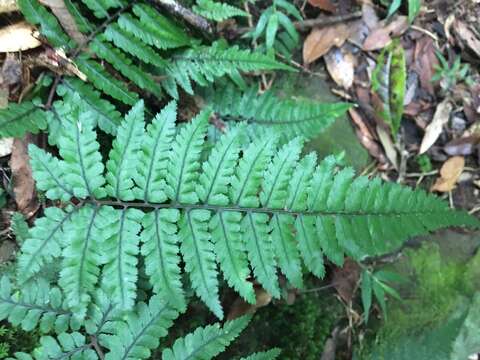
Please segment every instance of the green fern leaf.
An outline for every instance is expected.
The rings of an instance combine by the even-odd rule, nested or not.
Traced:
[[[109,17],[109,12],[108,12],[110,9],[119,7],[123,4],[118,0],[82,0],[82,1],[89,9],[93,11],[94,15],[98,18],[104,18]]]
[[[259,352],[243,358],[239,360],[272,360],[277,359],[281,352],[281,350],[277,348],[273,348],[273,349],[263,352]]]
[[[193,94],[191,82],[192,80],[204,87],[216,79],[226,75],[236,78],[240,77],[240,72],[264,71],[275,70],[284,70],[291,71],[294,69],[277,61],[272,57],[256,52],[251,52],[248,50],[242,50],[235,46],[226,47],[220,42],[216,42],[210,46],[199,46],[195,48],[186,50],[183,52],[173,56],[173,60],[167,69],[168,75],[172,78],[189,94]]]
[[[65,182],[72,188],[76,197],[83,198],[90,196],[101,198],[105,196],[105,191],[102,187],[105,182],[103,175],[104,167],[101,161],[102,159],[99,149],[99,145],[96,139],[96,133],[93,129],[92,125],[88,120],[90,114],[80,107],[73,110],[71,114],[72,118],[64,122],[63,127],[62,135],[59,141],[59,147],[60,153],[64,159],[64,163]]]
[[[205,93],[206,100],[220,116],[226,120],[245,121],[249,123],[249,133],[256,137],[267,136],[273,132],[283,136],[288,139],[301,135],[307,138],[313,138],[330,126],[336,119],[347,111],[351,104],[344,103],[321,103],[308,99],[279,98],[272,89],[260,94],[257,88],[251,87],[244,91],[239,91],[233,85],[209,88]]]
[[[168,159],[168,153],[176,131],[175,127],[176,113],[176,102],[171,102],[153,119],[152,123],[148,125],[146,133],[142,140],[141,151],[139,158],[138,166],[135,178],[135,182],[138,187],[134,190],[136,194],[136,198],[152,202],[162,202],[166,200],[165,189],[166,184],[164,179],[166,178]]]
[[[184,30],[162,15],[151,6],[144,4],[137,4],[133,6],[133,13],[139,17],[139,21],[131,17],[125,16],[120,18],[118,23],[123,28],[148,44],[156,47],[161,50],[165,49],[174,48],[191,45],[192,41],[190,36],[186,34]]]
[[[134,172],[137,165],[136,161],[138,150],[140,149],[142,138],[144,134],[144,103],[141,101],[132,108],[119,128],[118,127],[117,136],[113,143],[106,166],[107,170],[106,178],[107,184],[105,188],[108,196],[127,201],[135,198],[133,191],[134,184],[133,179]]]
[[[223,21],[229,18],[237,16],[247,17],[248,13],[240,9],[225,3],[220,3],[210,0],[197,0],[197,4],[192,8],[196,13],[208,19],[216,21]]]
[[[122,309],[131,310],[135,302],[137,290],[136,284],[138,275],[138,271],[137,267],[139,250],[139,239],[140,226],[144,213],[138,209],[117,210],[110,207],[101,207],[105,213],[103,216],[111,222],[110,227],[107,231],[109,235],[104,242],[103,247],[104,251],[105,265],[102,276],[102,287],[119,305]]]
[[[40,25],[40,33],[47,38],[50,44],[55,47],[71,47],[69,38],[63,31],[55,16],[50,13],[36,0],[18,0],[17,3],[22,13],[30,24]]]
[[[189,274],[193,287],[197,294],[217,317],[223,318],[223,311],[219,301],[217,272],[215,258],[214,247],[210,240],[211,237],[208,231],[208,225],[211,215],[209,211],[203,210],[193,210],[187,211],[183,214],[179,225],[180,229],[179,236],[181,244],[181,250],[185,264],[185,269]]]
[[[76,213],[72,215],[71,221],[64,225],[64,234],[68,237],[64,241],[66,246],[63,252],[63,259],[59,282],[66,295],[67,302],[70,308],[74,309],[77,317],[83,318],[99,277],[100,270],[99,266],[103,261],[101,250],[102,241],[103,239],[102,228],[108,226],[112,219],[108,219],[109,212],[107,207],[98,208],[100,207],[85,206]]]
[[[133,201],[104,199],[101,159],[91,125],[93,121],[88,113],[69,112],[60,143],[61,167],[74,163],[75,167],[66,170],[66,182],[85,200],[76,206],[80,210],[63,226],[61,216],[32,229],[32,240],[26,239],[23,264],[37,264],[34,272],[58,256],[58,247],[63,248],[63,268],[60,283],[66,292],[69,306],[83,316],[87,303],[96,292],[99,272],[103,272],[102,289],[124,308],[131,308],[135,300],[138,274],[137,266],[140,253],[144,256],[145,273],[152,283],[154,291],[183,310],[183,294],[178,247],[183,258],[184,270],[195,292],[218,317],[223,315],[219,300],[217,262],[228,284],[234,288],[249,302],[255,302],[252,285],[248,280],[250,264],[255,278],[272,296],[279,297],[280,291],[277,279],[277,264],[283,274],[296,286],[301,286],[301,261],[312,272],[320,276],[324,275],[323,254],[337,264],[342,264],[345,254],[361,260],[366,256],[381,255],[398,249],[408,237],[424,234],[442,227],[457,225],[479,227],[479,221],[463,212],[454,212],[442,201],[421,191],[362,177],[354,178],[353,170],[340,167],[335,157],[328,157],[316,165],[316,156],[312,154],[300,159],[302,141],[295,139],[277,150],[275,137],[256,139],[245,147],[240,146],[243,137],[241,128],[234,128],[219,138],[211,151],[205,141],[209,114],[206,110],[190,123],[184,124],[174,138],[175,104],[171,103],[149,126],[135,157],[124,135],[134,120],[124,122],[112,151],[117,170],[127,158],[137,166],[119,176],[129,191],[132,187],[132,177],[138,187],[127,197]],[[61,242],[50,250],[48,245],[53,244],[61,228]],[[142,220],[144,213],[134,208],[153,210]],[[80,167],[78,159],[85,157],[89,160]],[[92,191],[86,191],[86,178]],[[74,118],[83,126],[75,126]],[[142,250],[137,247],[141,238]],[[74,176],[75,184],[67,176]],[[48,229],[39,235],[42,227]]]
[[[100,344],[111,351],[105,356],[105,360],[129,360],[146,359],[150,357],[150,351],[159,345],[158,339],[167,335],[167,330],[172,324],[178,313],[157,295],[151,298],[149,304],[139,303],[136,307],[135,312],[128,313],[124,322],[116,322],[112,328],[113,335],[100,334]]]
[[[68,11],[73,17],[75,21],[75,23],[79,31],[83,33],[89,33],[93,31],[93,27],[89,22],[82,14],[80,11],[77,3],[74,3],[74,0],[63,0]]]
[[[210,114],[208,111],[204,111],[183,128],[176,137],[172,146],[167,167],[167,175],[166,177],[167,185],[165,190],[167,195],[172,201],[193,204],[198,203],[198,197],[195,190],[195,183],[200,167],[199,161]]]
[[[55,338],[51,336],[45,336],[40,339],[40,347],[34,350],[33,353],[35,359],[49,359],[53,360],[58,359],[71,359],[94,360],[98,359],[96,352],[87,341],[86,337],[82,334],[78,332],[74,332],[72,333],[61,333]]]
[[[176,224],[179,220],[180,214],[176,209],[160,209],[146,214],[143,220],[143,230],[141,235],[141,239],[143,244],[141,252],[145,259],[146,273],[149,277],[152,286],[155,293],[160,295],[163,299],[171,299],[170,303],[182,312],[186,307],[186,303],[183,291],[181,279],[180,261],[178,243],[177,228]]]
[[[77,209],[67,212],[65,212],[59,208],[52,207],[44,209],[44,217],[35,219],[35,226],[30,229],[29,236],[23,244],[17,261],[18,275],[20,280],[25,281],[40,271],[45,264],[50,263],[60,257],[62,249],[61,243],[64,239],[63,227],[70,219]]]
[[[161,68],[166,67],[167,62],[150,47],[141,42],[128,32],[120,27],[118,24],[112,24],[107,27],[104,33],[106,39],[114,43],[117,47],[148,64],[151,64]]]
[[[31,102],[24,102],[26,103],[19,104],[9,103],[7,109],[0,109],[0,138],[5,137],[23,137],[26,132],[37,133],[41,129],[45,129],[47,124],[45,112],[40,109]]]
[[[121,74],[141,88],[150,92],[158,97],[161,97],[162,91],[161,86],[153,80],[153,76],[142,69],[133,64],[131,60],[124,53],[108,43],[104,41],[104,36],[100,36],[90,43],[90,48],[96,55],[105,60],[121,73]]]
[[[27,238],[29,238],[29,228],[24,215],[19,212],[13,212],[10,219],[11,225],[11,229],[15,237],[15,240],[17,244],[22,245]]]
[[[299,158],[302,146],[300,139],[296,138],[281,148],[279,152],[274,156],[272,161],[268,166],[264,175],[264,179],[260,196],[261,206],[268,208],[285,208],[288,194],[289,186],[294,169]],[[303,287],[300,255],[297,249],[291,229],[295,220],[291,215],[285,214],[274,214],[270,221],[270,228],[272,229],[270,242],[274,245],[276,255],[281,269],[291,283],[299,288]]]
[[[212,237],[215,247],[215,254],[223,254],[217,258],[225,278],[229,285],[233,288],[248,302],[252,304],[256,302],[255,294],[252,283],[246,280],[250,275],[246,250],[241,227],[242,214],[238,212],[226,211],[220,211],[211,218],[209,226],[212,232]]]
[[[182,338],[176,340],[172,347],[164,350],[162,353],[162,360],[174,360],[201,359],[208,360],[213,358],[220,353],[224,351],[227,346],[231,343],[248,324],[251,318],[250,316],[244,316],[234,320],[226,322],[222,329],[219,324],[210,325],[203,328],[198,328],[193,332]]]
[[[113,104],[106,100],[101,98],[101,94],[90,85],[81,81],[82,80],[66,77],[64,77],[61,84],[57,88],[57,92],[61,97],[62,95],[65,103],[74,103],[73,100],[76,93],[80,95],[81,100],[85,102],[91,112],[93,112],[98,126],[102,131],[115,136],[117,129],[122,121],[122,117]]]
[[[127,90],[122,82],[116,79],[106,71],[104,69],[100,64],[90,60],[84,56],[80,56],[76,61],[76,65],[78,66],[79,70],[83,72],[97,89],[101,90],[112,97],[128,105],[133,105],[139,100],[138,94]]]
[[[63,307],[62,292],[57,288],[50,288],[47,282],[41,278],[34,282],[31,282],[23,286],[20,291],[14,291],[9,279],[4,275],[0,281],[0,320],[6,319],[14,326],[19,326],[26,331],[31,331],[38,327],[42,333],[47,333],[53,330],[59,333],[66,331],[70,327],[77,329],[79,325],[75,320],[72,313]]]
[[[38,147],[34,144],[30,144],[28,149],[30,157],[30,164],[32,168],[37,189],[47,192],[45,194],[49,199],[54,200],[68,201],[74,196],[72,187],[67,183],[64,180],[67,174],[64,172],[66,167],[64,163]]]

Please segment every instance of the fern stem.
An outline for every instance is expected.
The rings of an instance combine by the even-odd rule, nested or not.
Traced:
[[[297,216],[334,216],[338,215],[355,216],[382,216],[395,217],[405,215],[421,215],[443,213],[443,211],[409,211],[392,213],[351,211],[353,212],[340,210],[336,211],[319,210],[313,211],[296,211],[285,209],[279,209],[263,207],[254,208],[250,207],[242,207],[237,205],[225,206],[205,204],[184,204],[176,202],[174,203],[164,203],[160,204],[144,202],[128,202],[113,200],[102,200],[90,198],[84,202],[102,206],[102,205],[109,206],[127,208],[139,208],[160,209],[165,208],[169,209],[174,208],[187,211],[203,209],[216,212],[225,211],[230,211],[246,213],[250,212],[257,213],[265,213],[271,215],[281,214]]]

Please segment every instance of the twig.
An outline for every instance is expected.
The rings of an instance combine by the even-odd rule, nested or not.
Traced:
[[[314,19],[309,19],[302,21],[297,21],[293,23],[295,28],[299,31],[307,31],[312,28],[317,27],[322,27],[335,24],[354,20],[358,19],[362,17],[362,11],[358,11],[353,13],[349,14],[333,16],[329,16],[321,17]],[[235,35],[238,36],[251,31],[254,27],[244,27],[238,29]]]
[[[208,20],[201,16],[194,13],[194,12],[180,4],[174,0],[151,0],[155,3],[163,7],[168,11],[174,15],[178,16],[185,20],[186,22],[200,30],[210,35],[214,33],[213,27]]]
[[[47,101],[45,105],[45,109],[48,110],[50,110],[52,105],[54,96],[56,92],[56,89],[61,79],[61,77],[58,73],[55,78],[49,93]]]
[[[102,349],[98,343],[98,341],[95,335],[92,335],[91,338],[91,343],[93,347],[97,353],[98,357],[102,360],[106,359],[104,353]]]

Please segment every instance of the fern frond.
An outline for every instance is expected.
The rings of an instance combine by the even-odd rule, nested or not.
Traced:
[[[181,274],[177,229],[176,225],[181,214],[175,209],[160,209],[146,214],[143,220],[143,230],[141,234],[142,247],[141,252],[145,259],[146,269],[146,273],[149,277],[154,292],[165,299],[171,299],[171,304],[182,311],[186,308],[186,303],[181,280]]]
[[[132,62],[123,52],[106,42],[102,36],[100,36],[90,43],[90,48],[96,55],[105,60],[121,73],[121,74],[141,88],[150,92],[158,97],[161,97],[162,91],[160,85],[153,80],[153,76],[135,65]]]
[[[64,241],[66,245],[63,251],[63,259],[59,282],[66,295],[67,302],[70,308],[74,309],[77,317],[83,318],[99,277],[100,270],[99,266],[102,264],[103,260],[101,249],[104,235],[102,229],[110,224],[113,219],[108,218],[109,212],[107,207],[101,207],[86,206],[81,208],[78,212],[72,215],[72,219],[64,227],[64,234],[67,238]]]
[[[17,3],[22,13],[30,24],[40,25],[40,33],[47,38],[51,45],[58,48],[65,47],[70,47],[70,39],[63,31],[55,16],[48,12],[46,8],[41,5],[38,0],[18,0]]]
[[[128,16],[121,17],[118,22],[123,29],[131,33],[148,44],[156,47],[160,50],[180,47],[192,44],[191,37],[180,27],[162,15],[152,7],[146,4],[137,4],[133,6],[133,13],[138,16],[139,20],[133,18]]]
[[[108,11],[113,8],[117,8],[121,6],[123,4],[118,0],[82,0],[82,1],[89,9],[93,11],[94,15],[98,18],[105,18],[109,16],[109,12]]]
[[[93,129],[92,123],[88,121],[90,114],[81,107],[72,109],[71,118],[63,123],[63,128],[62,135],[59,141],[59,150],[64,160],[65,174],[64,180],[72,189],[76,197],[81,198],[85,198],[89,196],[100,198],[105,196],[105,191],[102,187],[105,182],[103,175],[104,167],[101,161],[102,157],[99,151],[99,145],[96,139],[96,133]],[[85,117],[86,121],[82,121]]]
[[[247,17],[248,13],[240,9],[225,3],[221,3],[210,0],[197,0],[196,5],[192,8],[196,13],[208,19],[216,21],[223,21],[229,18],[237,16]]]
[[[127,309],[132,306],[135,296],[138,256],[143,254],[146,272],[155,292],[183,308],[183,295],[178,248],[183,258],[184,269],[195,292],[218,317],[223,315],[219,300],[217,262],[228,283],[250,302],[255,301],[249,280],[249,264],[256,280],[273,296],[280,297],[277,268],[296,286],[302,286],[301,262],[318,277],[324,274],[323,255],[340,266],[346,254],[357,260],[390,252],[400,247],[407,238],[448,226],[463,225],[479,228],[479,221],[465,213],[452,211],[444,202],[424,192],[355,175],[352,169],[340,167],[335,157],[328,157],[317,165],[316,156],[311,154],[301,158],[302,140],[294,139],[277,149],[275,136],[254,140],[246,147],[241,146],[241,128],[234,128],[218,139],[212,150],[205,142],[209,113],[204,111],[189,123],[182,125],[176,136],[174,124],[175,106],[172,102],[149,126],[141,150],[132,151],[126,136],[135,122],[132,117],[125,120],[110,154],[109,169],[115,175],[125,161],[137,165],[119,175],[128,190],[128,198],[140,202],[104,199],[102,168],[98,147],[88,114],[76,114],[85,117],[83,132],[76,132],[74,118],[64,122],[71,129],[60,140],[60,152],[66,164],[79,162],[79,153],[96,161],[82,166],[76,165],[67,171],[66,182],[78,193],[77,197],[86,197],[79,206],[81,215],[75,214],[63,229],[64,263],[61,281],[71,305],[84,312],[86,302],[95,292],[100,267],[103,266],[102,288]],[[44,237],[40,237],[30,252],[35,254]],[[134,208],[153,210],[142,220],[144,213]],[[40,263],[50,255],[48,251],[39,255]],[[142,242],[142,251],[138,250],[139,236]],[[82,169],[92,176],[82,176]],[[144,130],[139,124],[138,134]],[[87,179],[91,191],[86,190]],[[68,176],[74,176],[75,184]],[[137,187],[133,188],[132,177]]]
[[[7,109],[0,109],[0,138],[5,137],[23,137],[26,132],[36,133],[40,130],[45,129],[47,125],[45,112],[30,102],[25,102],[21,104],[9,103]]]
[[[251,318],[250,316],[244,316],[234,320],[226,322],[222,328],[217,324],[207,326],[203,328],[198,328],[193,332],[183,338],[177,339],[171,348],[165,349],[162,353],[162,360],[204,359],[208,360],[213,358],[220,353],[224,351],[227,346],[233,341],[248,324]]]
[[[295,69],[276,61],[273,57],[247,50],[242,50],[237,46],[226,47],[219,42],[215,42],[210,46],[199,46],[185,51],[174,56],[167,69],[167,74],[189,94],[193,94],[191,82],[193,81],[201,86],[205,86],[220,77],[227,75],[233,78],[240,78],[240,72],[269,71],[272,70],[284,70],[291,71]],[[166,89],[169,93],[173,96],[172,90]]]
[[[80,56],[76,61],[76,65],[78,66],[79,70],[83,72],[97,89],[101,90],[112,97],[128,105],[133,105],[137,102],[139,98],[138,94],[125,89],[125,85],[120,81],[116,79],[110,74],[99,64],[89,59],[84,56]]]
[[[80,95],[80,99],[88,106],[89,111],[94,113],[96,121],[96,125],[105,132],[112,135],[116,135],[117,130],[122,120],[121,114],[116,109],[114,105],[107,100],[102,98],[100,92],[96,91],[92,86],[77,79],[68,77],[64,77],[61,84],[57,88],[57,92],[61,97],[62,95],[65,103],[74,103],[74,97],[76,93]]]
[[[83,16],[78,7],[79,3],[74,3],[74,0],[63,0],[64,3],[69,12],[73,17],[75,21],[75,23],[78,29],[81,33],[89,33],[93,31],[93,27],[87,19]]]
[[[150,300],[149,304],[139,303],[136,307],[135,312],[129,312],[124,322],[120,321],[116,322],[112,328],[113,332],[111,335],[105,334],[100,335],[100,344],[111,351],[105,356],[105,360],[130,360],[145,359],[150,357],[150,351],[159,345],[159,338],[167,336],[167,330],[172,324],[174,319],[178,316],[177,312],[157,295],[154,295]]]
[[[277,358],[280,354],[281,350],[277,348],[273,348],[273,349],[263,352],[259,352],[243,358],[239,360],[273,360]]]
[[[313,138],[325,130],[340,116],[344,115],[351,105],[346,103],[322,103],[307,99],[282,98],[277,96],[273,90],[268,90],[259,95],[258,89],[251,87],[241,92],[231,85],[208,89],[205,93],[207,103],[225,120],[246,121],[249,125],[250,134],[256,137],[263,137],[275,133],[283,136],[287,140],[300,135],[306,138]]]
[[[30,165],[31,165],[35,178],[37,189],[47,192],[45,194],[50,200],[60,200],[65,202],[69,200],[74,196],[72,187],[67,183],[64,180],[66,176],[65,169],[66,167],[64,163],[33,144],[29,144]]]
[[[165,188],[166,184],[164,179],[166,178],[168,159],[168,153],[176,131],[175,127],[176,115],[176,102],[171,102],[159,113],[147,127],[146,133],[142,140],[141,150],[135,180],[137,187],[134,191],[136,192],[136,197],[148,202],[162,202],[166,200]]]
[[[61,291],[57,288],[50,288],[48,283],[44,280],[40,278],[36,281],[22,286],[21,290],[14,290],[10,281],[5,275],[0,279],[0,320],[6,319],[14,326],[19,326],[26,331],[31,331],[38,326],[42,333],[47,333],[53,330],[58,333],[66,331],[71,327],[77,329],[79,325],[75,320],[72,313],[63,307],[63,297]]]
[[[210,240],[211,237],[208,231],[208,225],[211,215],[209,211],[205,210],[192,210],[183,214],[179,224],[179,236],[181,244],[181,251],[185,264],[185,269],[188,273],[196,293],[217,317],[223,318],[223,311],[219,300],[217,272],[215,258],[214,247]]]
[[[134,172],[137,165],[135,161],[141,145],[142,138],[144,134],[144,103],[141,101],[131,109],[118,129],[116,138],[113,142],[112,148],[109,155],[109,159],[106,165],[107,170],[106,179],[107,183],[105,190],[110,197],[114,197],[118,199],[127,201],[135,198],[133,191],[134,184],[133,179]]]
[[[45,208],[44,217],[36,218],[34,227],[30,229],[29,236],[23,244],[17,260],[18,276],[22,282],[27,280],[40,271],[46,263],[50,263],[60,257],[62,249],[62,243],[64,240],[63,226],[69,221],[72,216],[78,209],[78,208],[65,213],[62,209],[54,207]]]
[[[103,245],[105,262],[102,275],[102,287],[114,300],[122,309],[131,310],[135,302],[137,289],[136,285],[138,274],[137,265],[138,261],[137,256],[139,252],[139,234],[144,213],[138,209],[118,210],[109,207],[102,207],[105,212],[104,216],[111,223],[110,227],[107,231],[110,236],[106,239]]]
[[[27,238],[29,238],[29,227],[23,214],[19,212],[13,212],[10,218],[10,220],[11,224],[10,224],[13,235],[14,233],[16,244],[22,245]]]
[[[200,167],[199,161],[207,127],[210,113],[208,111],[204,111],[183,128],[180,131],[173,142],[167,167],[166,183],[167,181],[166,191],[167,197],[174,201],[178,202],[194,204],[198,202],[198,196],[196,193],[195,183]]]
[[[166,67],[167,62],[150,47],[139,41],[130,33],[123,29],[117,24],[110,24],[107,28],[104,33],[105,38],[124,51],[148,64],[151,64],[161,68]]]

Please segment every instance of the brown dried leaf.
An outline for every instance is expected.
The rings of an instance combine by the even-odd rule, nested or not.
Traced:
[[[338,85],[344,87],[342,88],[348,89],[352,86],[354,79],[354,70],[355,58],[350,51],[336,48],[329,51],[324,57],[327,69],[332,78]]]
[[[432,187],[430,191],[448,192],[453,190],[459,178],[463,171],[465,165],[465,161],[464,157],[460,156],[455,156],[448,159],[442,166],[440,170],[440,176]]]
[[[348,258],[347,258],[342,268],[335,268],[333,276],[332,283],[334,287],[337,291],[340,296],[345,302],[349,303],[353,298],[360,275],[361,270],[358,264],[354,261]]]
[[[18,23],[11,25],[6,26],[0,30],[0,53],[9,52],[13,52],[22,51],[35,48],[41,45],[41,42],[35,37],[33,33],[35,30],[33,26],[23,21]]]
[[[443,126],[448,122],[452,109],[452,105],[448,97],[438,104],[433,119],[430,124],[426,127],[424,136],[421,143],[419,154],[425,153],[435,142],[438,138],[442,132]]]
[[[470,28],[463,22],[459,20],[456,20],[453,25],[455,32],[460,39],[472,50],[480,57],[480,40]]]
[[[398,154],[390,134],[390,131],[385,130],[384,126],[378,125],[376,129],[377,131],[378,137],[385,151],[386,156],[395,169],[399,169],[398,160]]]
[[[321,28],[314,28],[305,40],[303,48],[303,60],[306,65],[313,62],[324,55],[334,46],[338,47],[342,46],[351,33],[351,28],[346,24],[341,23],[330,26]]]
[[[433,95],[435,94],[434,85],[431,80],[435,72],[435,67],[439,62],[437,57],[435,54],[435,46],[433,41],[429,36],[424,36],[417,40],[415,45],[414,60],[413,68],[418,75],[420,80],[421,87],[430,94]]]
[[[336,8],[334,4],[329,0],[308,0],[308,3],[313,6],[325,11],[333,13],[336,12]]]
[[[360,142],[362,146],[366,148],[370,155],[378,160],[380,164],[386,164],[387,160],[380,146],[374,139],[370,131],[364,122],[360,114],[356,110],[352,108],[348,110],[352,120],[356,126],[355,129],[357,137]]]
[[[386,46],[392,41],[391,36],[400,36],[407,30],[409,25],[407,17],[403,16],[397,16],[392,22],[374,30],[373,30],[365,40],[363,44],[363,49],[366,51],[370,51],[383,49]]]
[[[10,165],[12,173],[13,183],[13,189],[18,210],[28,218],[30,218],[37,210],[39,206],[36,195],[35,188],[35,183],[32,174],[32,170],[29,163],[28,149],[28,145],[31,141],[31,135],[27,135],[22,139],[15,139],[13,144],[12,153],[10,161]]]
[[[5,86],[15,85],[21,81],[22,72],[22,68],[20,60],[18,59],[16,55],[11,53],[7,53],[0,72],[0,83]]]
[[[245,301],[243,298],[239,297],[233,303],[227,316],[227,320],[232,320],[239,317],[247,314],[251,314],[255,313],[257,309],[263,307],[267,305],[271,302],[272,296],[265,290],[261,287],[256,287],[253,289],[255,290],[256,302],[255,304],[251,304]]]

